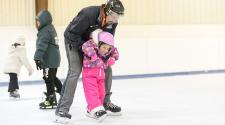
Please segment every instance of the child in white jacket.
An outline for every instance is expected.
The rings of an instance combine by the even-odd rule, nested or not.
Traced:
[[[22,66],[24,65],[27,69],[29,73],[28,76],[32,75],[33,69],[28,60],[27,57],[25,45],[25,37],[21,35],[18,35],[13,43],[8,49],[8,55],[7,55],[5,64],[4,69],[4,73],[9,75],[10,79],[8,89],[9,94],[10,98],[15,99],[19,99],[20,97],[20,95],[18,91],[19,90],[18,81],[18,76],[20,72]]]

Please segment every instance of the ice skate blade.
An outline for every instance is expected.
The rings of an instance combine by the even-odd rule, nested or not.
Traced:
[[[9,100],[19,101],[20,99],[20,97],[9,97]]]
[[[68,124],[69,122],[69,118],[64,117],[56,116],[56,118],[54,122],[56,123],[63,124]]]
[[[105,114],[99,118],[95,118],[95,117],[88,113],[87,112],[86,116],[97,121],[97,122],[101,122],[105,120],[107,116],[107,114]]]
[[[56,106],[48,106],[46,107],[38,107],[41,109],[56,109]]]
[[[119,112],[114,113],[116,112],[107,111],[107,116],[121,116],[122,114],[123,113]]]

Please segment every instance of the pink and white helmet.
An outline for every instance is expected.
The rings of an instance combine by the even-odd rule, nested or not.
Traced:
[[[98,34],[98,41],[101,41],[112,46],[114,46],[114,38],[112,34],[108,32],[103,32],[105,31],[101,32]]]

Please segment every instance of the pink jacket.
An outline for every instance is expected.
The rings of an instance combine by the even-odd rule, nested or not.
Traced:
[[[108,66],[109,65],[107,61],[108,61],[109,58],[115,58],[113,59],[118,60],[119,56],[119,54],[116,48],[114,47],[105,55],[101,55],[99,52],[98,54],[99,50],[98,45],[91,39],[89,40],[82,45],[82,51],[84,52],[83,67],[86,68],[101,68],[106,69]],[[95,60],[91,59],[94,57],[98,57],[94,59]]]

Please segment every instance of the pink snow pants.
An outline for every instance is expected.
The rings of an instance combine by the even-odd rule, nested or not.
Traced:
[[[84,91],[86,99],[88,106],[87,106],[89,111],[91,111],[95,108],[101,106],[103,106],[103,103],[105,95],[105,83],[104,85],[105,76],[104,69],[100,68],[83,68],[82,75],[82,79]]]

